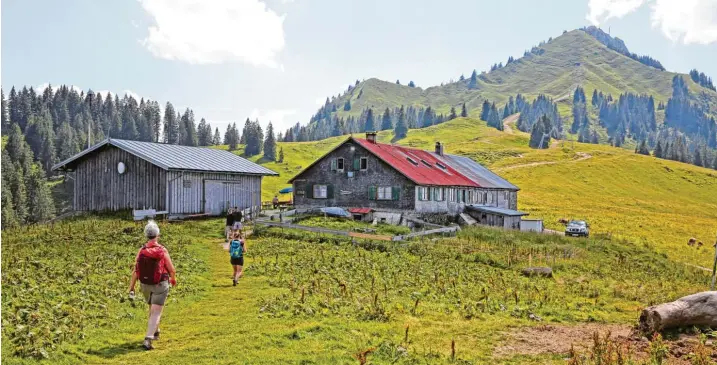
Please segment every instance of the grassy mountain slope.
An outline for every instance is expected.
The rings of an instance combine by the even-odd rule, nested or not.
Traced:
[[[468,89],[468,79],[461,81],[425,89],[409,87],[375,79],[366,80],[337,99],[337,105],[341,106],[347,99],[351,101],[352,109],[346,112],[339,108],[338,115],[358,115],[364,109],[370,107],[378,110],[401,105],[431,106],[441,112],[447,113],[451,106],[458,106],[465,102],[473,115],[477,113],[483,98],[500,103],[507,101],[508,97],[520,93],[532,99],[542,92],[556,99],[570,98],[576,86],[582,85],[589,98],[594,89],[616,96],[625,92],[652,95],[656,100],[666,102],[672,93],[671,80],[676,73],[661,71],[643,64],[612,50],[581,30],[573,30],[553,39],[542,46],[543,53],[539,55],[531,53],[504,67],[483,75],[479,79],[475,89]],[[687,73],[683,75],[696,101],[708,108],[713,115],[717,115],[717,93],[704,88],[693,82]]]
[[[446,152],[468,156],[488,166],[521,188],[519,195],[519,209],[529,212],[533,218],[544,218],[547,228],[562,229],[556,221],[560,218],[583,218],[589,220],[594,232],[625,237],[636,243],[655,246],[677,260],[707,266],[712,262],[709,250],[688,249],[686,242],[691,236],[706,242],[713,242],[717,222],[717,172],[691,165],[639,155],[621,148],[572,142],[555,142],[552,149],[536,150],[527,147],[529,136],[513,128],[512,133],[502,132],[486,126],[484,122],[468,118],[459,118],[433,127],[410,130],[407,138],[400,140],[399,144],[430,150],[436,140],[446,142]],[[279,172],[282,176],[263,178],[263,200],[268,200],[282,188],[290,185],[285,182],[301,169],[345,139],[344,136],[315,142],[278,143],[286,155],[284,163],[266,162],[257,157],[251,159]],[[393,136],[388,130],[378,134],[382,142],[389,143]]]

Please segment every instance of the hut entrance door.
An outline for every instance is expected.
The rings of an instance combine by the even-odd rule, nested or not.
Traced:
[[[219,181],[204,180],[204,197],[205,213],[208,213],[212,215],[221,215],[225,210],[225,184]]]

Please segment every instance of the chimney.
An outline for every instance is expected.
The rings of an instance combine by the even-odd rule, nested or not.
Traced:
[[[376,139],[377,133],[373,131],[369,132],[366,132],[366,139],[370,142],[375,144],[376,143]]]
[[[435,144],[435,153],[441,156],[443,156],[444,152],[444,146],[441,144],[442,143],[437,141]]]

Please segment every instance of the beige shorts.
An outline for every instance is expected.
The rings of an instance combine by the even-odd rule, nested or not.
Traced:
[[[169,286],[170,288],[169,282],[165,280],[157,284],[153,285],[144,284],[140,283],[140,287],[145,299],[147,304],[159,305],[163,306],[168,296]]]

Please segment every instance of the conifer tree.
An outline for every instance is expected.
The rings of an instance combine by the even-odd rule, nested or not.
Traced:
[[[416,86],[414,82],[413,81],[409,81],[408,86],[412,88],[414,88]]]
[[[467,117],[468,115],[466,107],[466,105],[464,102],[462,105],[461,117]]]
[[[704,165],[701,153],[699,148],[698,147],[695,151],[694,155],[693,164],[697,166],[704,167]]]
[[[264,158],[270,161],[276,161],[277,156],[276,155],[276,141],[273,129],[272,123],[269,121],[266,132],[266,138],[264,142]]]
[[[429,127],[433,125],[434,125],[435,114],[431,107],[432,106],[428,106],[424,112],[423,116],[422,127]]]
[[[405,110],[403,105],[399,110],[398,119],[396,125],[394,129],[394,140],[405,138],[407,134],[408,129],[406,121]]]
[[[38,223],[46,221],[53,218],[55,215],[55,208],[51,193],[44,176],[44,173],[39,165],[36,165],[31,168],[27,181],[28,211],[28,223]]]
[[[15,227],[20,223],[16,215],[15,206],[13,202],[12,186],[12,182],[17,180],[15,168],[6,150],[3,150],[1,164],[2,164],[1,189],[2,200],[1,207],[2,208],[1,215],[1,220],[0,224],[3,229]]]
[[[663,158],[663,152],[662,141],[660,140],[658,140],[656,146],[654,150],[654,157],[661,158]]]
[[[452,106],[450,112],[449,116],[449,120],[453,120],[453,119],[457,118],[455,107]]]
[[[345,111],[349,111],[351,110],[351,106],[350,99],[348,100],[346,100],[345,104],[344,102],[344,106],[343,110]]]
[[[483,101],[480,119],[484,121],[488,121],[488,119],[490,112],[491,108],[491,104],[487,99]]]
[[[284,161],[284,156],[283,147],[280,147],[278,161],[279,163],[283,163]]]
[[[650,155],[649,148],[648,150],[647,144],[645,140],[642,140],[642,141],[639,146],[639,147],[636,148],[636,152],[643,155]]]
[[[475,69],[474,69],[471,75],[470,80],[468,85],[469,89],[475,89],[477,86],[477,73]]]
[[[75,132],[68,122],[64,122],[60,127],[57,134],[56,143],[58,149],[57,154],[58,159],[62,161],[73,156],[80,151],[80,146],[75,135]]]
[[[177,114],[173,106],[170,102],[167,102],[165,107],[164,114],[164,129],[163,134],[165,143],[174,144],[180,144],[180,140],[179,121],[176,116]]]
[[[220,132],[218,127],[216,127],[212,141],[212,145],[220,145],[222,140]]]
[[[386,108],[383,115],[382,119],[381,130],[384,130],[393,129],[393,124],[392,122],[389,108]]]
[[[551,138],[550,137],[550,132],[552,128],[551,123],[547,116],[543,115],[533,127],[530,138],[529,145],[532,148],[545,149],[549,147]]]
[[[364,131],[373,131],[377,130],[375,128],[373,111],[370,107],[367,111],[366,116],[366,120],[364,128]]]

